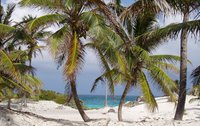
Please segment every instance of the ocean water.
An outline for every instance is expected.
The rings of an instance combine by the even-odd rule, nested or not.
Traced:
[[[103,95],[80,95],[79,98],[85,103],[83,104],[89,108],[103,108],[105,103],[105,96]],[[113,107],[118,106],[118,105],[120,101],[121,96],[114,96],[114,99],[112,96],[108,96],[108,106]],[[130,101],[135,101],[137,97],[138,96],[127,96],[125,102]]]

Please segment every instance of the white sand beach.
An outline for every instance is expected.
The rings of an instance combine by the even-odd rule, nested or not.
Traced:
[[[161,97],[156,99],[158,103],[159,108],[156,112],[152,113],[148,110],[145,104],[138,105],[133,107],[123,107],[123,116],[124,122],[117,122],[117,107],[114,107],[115,113],[112,112],[108,113],[109,107],[100,109],[86,110],[86,112],[90,118],[95,120],[85,123],[82,120],[82,119],[77,110],[70,107],[60,105],[54,102],[50,101],[44,101],[34,102],[28,103],[28,108],[22,108],[22,111],[29,112],[39,115],[46,118],[41,118],[11,111],[0,108],[0,126],[64,126],[68,125],[81,126],[81,125],[86,126],[200,126],[200,105],[197,101],[190,104],[189,100],[195,96],[187,96],[185,112],[183,119],[183,121],[174,121],[173,118],[175,111],[175,104],[168,101],[167,97]],[[0,103],[1,106],[6,103]]]

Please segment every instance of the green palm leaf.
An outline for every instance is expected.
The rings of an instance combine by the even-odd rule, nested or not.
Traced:
[[[68,56],[67,61],[64,67],[64,72],[65,78],[66,76],[69,80],[74,79],[75,76],[77,71],[80,67],[79,64],[80,66],[80,64],[83,60],[83,48],[81,48],[80,41],[77,36],[77,34],[78,33],[74,32],[73,39],[71,43],[70,42],[70,47],[68,49]]]
[[[29,25],[29,30],[33,31],[40,28],[41,27],[47,26],[52,24],[60,22],[65,19],[63,15],[59,14],[47,14],[49,15],[45,15],[35,19],[31,21],[30,20],[28,27]]]
[[[140,84],[141,89],[143,93],[145,101],[148,105],[148,106],[153,113],[157,107],[158,107],[155,99],[153,94],[151,90],[147,79],[144,73],[142,71],[141,73],[138,79],[137,79],[139,84]]]
[[[155,82],[156,83],[158,84],[164,93],[170,96],[171,101],[174,101],[175,103],[176,99],[173,93],[171,92],[178,89],[177,88],[176,84],[163,70],[158,67],[154,65],[150,65],[152,66],[148,67],[149,72],[151,77]]]
[[[10,75],[11,76],[17,80],[19,80],[20,76],[20,74],[18,70],[16,69],[14,64],[8,55],[2,50],[0,50],[0,71],[2,71],[6,74]]]
[[[58,10],[62,10],[66,7],[64,7],[65,3],[62,2],[64,1],[56,0],[55,1],[49,0],[21,0],[19,4],[22,6],[29,6],[38,7],[43,9],[47,9],[53,11]]]
[[[15,29],[15,28],[4,24],[0,24],[0,37],[3,37],[9,35],[9,33],[13,32]]]
[[[182,30],[182,29],[186,29],[188,31],[186,32],[193,33],[199,33],[200,25],[200,20],[193,20],[195,21],[191,21],[175,24],[171,24],[163,28],[153,30],[143,34],[135,38],[137,42],[138,40],[143,41],[146,43],[144,44],[147,44],[149,48],[153,48],[157,47],[160,43],[161,44],[161,40],[165,40],[163,41],[162,42],[165,42],[166,39],[170,38],[174,39],[172,38],[177,38],[179,34]]]
[[[149,57],[153,60],[152,61],[158,62],[156,61],[160,62],[163,62],[175,64],[180,61],[180,57],[175,55],[153,55]]]

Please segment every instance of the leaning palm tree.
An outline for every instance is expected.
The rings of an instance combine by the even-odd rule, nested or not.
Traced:
[[[29,30],[34,30],[48,25],[55,24],[59,27],[58,30],[49,37],[49,42],[48,44],[53,55],[55,59],[58,64],[58,67],[63,66],[63,74],[66,80],[71,85],[69,85],[73,95],[74,100],[79,111],[84,121],[89,121],[89,117],[85,113],[83,110],[78,97],[76,86],[76,82],[77,74],[79,71],[84,60],[84,55],[85,49],[83,45],[83,39],[89,36],[89,34],[94,34],[92,29],[97,29],[97,34],[101,33],[102,27],[107,27],[104,22],[103,17],[98,14],[97,11],[95,4],[94,6],[94,1],[90,0],[87,1],[83,0],[73,0],[55,1],[47,0],[43,1],[35,0],[21,0],[20,4],[24,6],[31,6],[41,8],[46,10],[50,10],[50,14],[45,15],[34,20],[29,23]],[[88,39],[91,37],[87,38]]]
[[[122,122],[122,107],[129,90],[133,86],[137,86],[141,87],[145,99],[150,109],[154,111],[157,106],[157,104],[152,93],[146,76],[149,74],[154,81],[160,86],[164,93],[165,93],[171,97],[172,101],[175,101],[175,98],[172,93],[170,89],[176,89],[176,85],[172,79],[162,70],[165,69],[169,69],[177,71],[177,68],[173,65],[168,63],[171,61],[177,61],[180,59],[176,56],[168,55],[156,55],[152,56],[149,54],[156,46],[147,45],[150,43],[143,42],[138,40],[135,45],[129,47],[129,52],[123,52],[124,49],[120,50],[121,49],[117,47],[123,44],[122,40],[120,44],[110,42],[110,45],[99,45],[98,51],[100,50],[104,52],[100,55],[102,55],[109,58],[103,59],[104,63],[106,61],[111,64],[106,66],[112,66],[112,68],[107,69],[105,73],[95,80],[93,87],[91,91],[95,89],[97,82],[106,79],[113,80],[112,82],[119,82],[126,83],[124,91],[121,98],[118,110],[118,120]],[[150,13],[146,11],[143,15],[138,16],[134,22],[134,23],[127,21],[129,27],[127,27],[128,31],[129,37],[133,39],[154,29],[155,27],[154,22],[155,24],[155,14]],[[121,61],[121,62],[115,60],[120,56],[113,56],[113,54],[119,54],[120,52],[124,55]],[[110,48],[106,48],[106,52],[102,50],[106,47],[111,47]],[[116,57],[113,60],[109,57]],[[118,52],[119,53],[115,53],[115,51]],[[112,76],[112,79],[109,77]],[[124,68],[121,67],[124,66]],[[111,84],[113,83],[108,83]]]

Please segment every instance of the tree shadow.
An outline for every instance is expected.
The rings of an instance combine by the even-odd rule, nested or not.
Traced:
[[[190,110],[188,111],[192,110],[196,110],[200,111],[200,108],[195,107],[193,108],[187,108],[184,110]]]
[[[17,125],[14,120],[12,116],[11,115],[11,114],[15,113],[11,111],[7,111],[3,106],[0,106],[0,122],[4,123],[4,125],[9,126],[19,126],[21,125]]]

